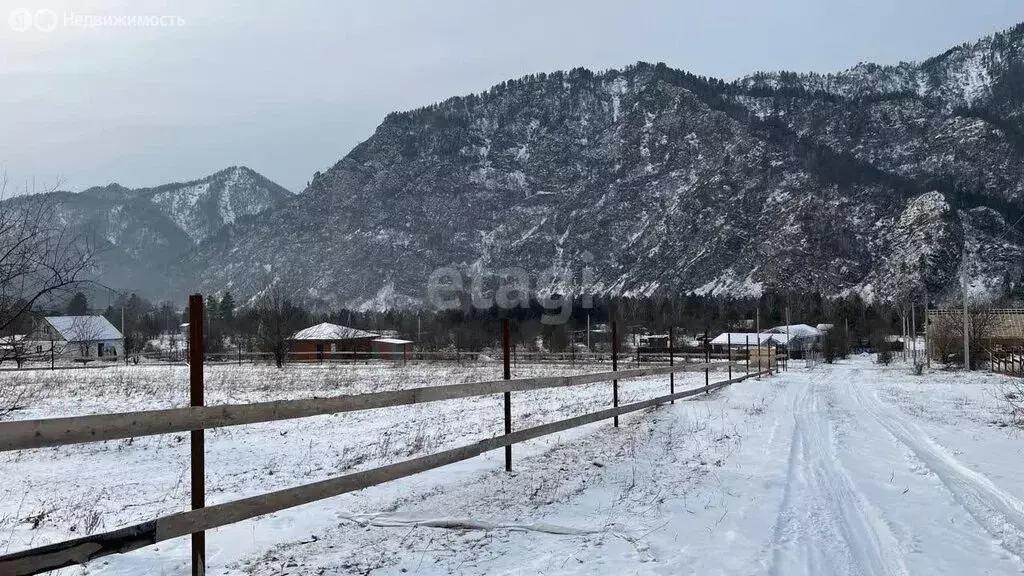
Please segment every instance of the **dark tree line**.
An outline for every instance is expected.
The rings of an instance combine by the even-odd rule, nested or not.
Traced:
[[[332,311],[310,310],[300,303],[275,292],[235,311],[229,295],[207,298],[208,351],[230,353],[226,346],[240,350],[265,352],[282,362],[287,352],[287,339],[297,331],[320,322],[329,322],[378,333],[388,331],[415,342],[419,349],[477,351],[500,346],[501,320],[509,318],[512,343],[521,348],[564,351],[587,342],[588,319],[591,330],[591,344],[596,348],[610,344],[607,336],[600,337],[601,326],[617,320],[621,341],[626,342],[635,333],[665,334],[671,326],[680,338],[716,334],[727,330],[750,331],[785,324],[787,307],[791,323],[832,324],[843,334],[829,340],[834,349],[867,348],[883,334],[898,334],[901,330],[902,314],[909,314],[909,310],[866,303],[857,295],[831,299],[821,295],[768,291],[757,299],[694,295],[658,295],[642,298],[596,297],[586,307],[583,299],[576,299],[563,322],[549,323],[553,312],[534,300],[528,306],[504,309],[493,306],[482,310],[468,305],[454,310],[401,310],[373,311],[341,309]],[[923,305],[915,309],[921,327],[925,315]]]

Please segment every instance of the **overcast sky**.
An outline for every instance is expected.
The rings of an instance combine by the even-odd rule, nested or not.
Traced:
[[[497,82],[529,73],[584,66],[599,70],[644,60],[729,79],[760,70],[835,71],[866,61],[885,63],[922,59],[1024,20],[1022,0],[607,0],[490,2],[483,0],[310,0],[306,1],[146,0],[0,0],[0,169],[7,172],[10,188],[45,187],[59,179],[69,191],[114,181],[136,188],[198,178],[230,165],[244,164],[298,193],[316,170],[328,167],[369,136],[387,112],[417,107],[455,95],[479,92]],[[163,16],[168,26],[77,26],[74,22],[101,16]],[[7,17],[22,7],[37,19],[27,31],[17,31],[26,21]]]

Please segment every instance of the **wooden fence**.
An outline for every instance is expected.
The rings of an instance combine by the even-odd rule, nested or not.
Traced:
[[[314,363],[327,364],[368,363],[401,364],[413,362],[444,362],[460,364],[467,363],[488,362],[500,355],[501,351],[448,349],[444,350],[411,350],[407,353],[389,356],[388,352],[381,353],[370,351],[305,352],[287,351],[283,358],[283,363]],[[542,364],[561,364],[610,363],[612,352],[551,352],[512,348],[512,365],[519,363]],[[272,364],[275,360],[273,353],[256,351],[234,350],[206,352],[206,364]],[[636,363],[667,362],[669,351],[665,349],[637,349],[627,359]],[[147,360],[174,363],[186,363],[187,353],[180,351],[144,352],[139,355]],[[677,348],[673,351],[676,360],[704,361],[707,355],[703,352],[681,351]],[[729,354],[718,352],[711,352],[711,359],[726,359]],[[733,357],[740,359],[743,355],[739,349]],[[751,345],[751,355],[757,345]]]
[[[991,371],[1009,376],[1024,377],[1024,348],[1015,348],[1001,347],[998,349],[988,351],[989,366]]]
[[[611,418],[618,427],[618,416],[711,391],[756,376],[771,375],[781,358],[769,359],[765,370],[751,372],[750,362],[700,363],[676,364],[670,353],[668,365],[618,371],[618,350],[612,349],[612,371],[572,376],[511,379],[507,320],[503,325],[503,354],[504,376],[502,380],[322,398],[277,401],[236,405],[203,406],[203,366],[201,356],[190,367],[191,407],[64,418],[0,422],[0,451],[32,449],[190,431],[192,436],[192,509],[111,531],[0,556],[0,574],[14,576],[37,574],[86,562],[111,554],[124,553],[174,538],[191,535],[193,575],[205,574],[205,531],[373,486],[471,458],[504,447],[506,469],[511,470],[513,444]],[[204,429],[277,421],[321,415],[492,395],[504,394],[504,434],[448,450],[368,470],[212,506],[205,507]],[[612,381],[611,408],[512,432],[511,393]],[[618,380],[659,375],[669,375],[669,394],[630,404],[618,405]],[[203,297],[190,297],[190,339],[193,349],[202,350]],[[705,372],[705,385],[676,393],[674,375],[682,372]],[[727,369],[728,379],[711,383],[710,372]],[[733,369],[745,371],[742,376],[732,377]]]

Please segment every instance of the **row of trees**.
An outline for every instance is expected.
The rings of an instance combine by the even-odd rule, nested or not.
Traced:
[[[855,295],[836,299],[823,296],[769,291],[758,298],[735,298],[680,294],[635,298],[600,298],[574,300],[565,323],[549,324],[543,320],[550,312],[534,300],[528,306],[511,309],[466,307],[448,311],[414,310],[365,311],[344,309],[328,311],[310,309],[275,287],[240,309],[229,292],[205,297],[206,344],[209,355],[225,355],[236,350],[270,353],[279,365],[286,359],[289,337],[300,329],[325,321],[374,332],[391,331],[416,342],[421,349],[479,351],[500,346],[501,320],[510,319],[512,343],[524,349],[560,352],[589,343],[595,350],[611,346],[606,324],[617,319],[622,346],[626,347],[637,333],[663,334],[672,326],[680,339],[728,331],[750,331],[787,323],[797,323],[834,325],[823,340],[821,351],[826,362],[845,356],[852,350],[886,351],[891,346],[886,337],[910,331],[910,317],[916,318],[916,332],[923,332],[927,314],[924,304],[893,306],[870,304]],[[189,309],[182,311],[169,302],[154,304],[134,294],[109,305],[103,315],[117,327],[124,323],[125,349],[130,354],[142,353],[146,343],[162,334],[169,335],[171,347],[186,347],[179,335],[179,324],[188,320]],[[950,363],[962,362],[963,322],[961,314],[939,315],[930,328],[933,352],[938,360]],[[987,356],[986,343],[993,331],[994,319],[988,308],[974,307],[969,314],[973,368]],[[77,315],[90,311],[86,295],[78,293],[71,299],[66,312]]]
[[[544,317],[551,313],[538,302],[508,310],[495,307],[480,309],[469,306],[455,310],[408,310],[366,311],[343,309],[332,311],[314,311],[276,289],[271,289],[263,297],[237,310],[230,293],[221,297],[207,296],[205,300],[208,353],[226,353],[226,348],[264,351],[282,359],[287,351],[287,338],[295,332],[316,323],[326,321],[374,332],[391,331],[416,342],[421,349],[436,350],[455,348],[466,351],[479,351],[500,345],[500,326],[503,319],[510,319],[512,342],[522,348],[562,351],[587,343],[589,326],[592,345],[609,345],[607,337],[596,336],[600,327],[616,319],[624,344],[636,333],[664,333],[673,326],[681,339],[730,330],[752,331],[786,323],[787,313],[791,322],[835,324],[843,330],[843,348],[867,348],[876,335],[898,333],[905,310],[869,304],[856,295],[833,300],[816,294],[768,292],[759,298],[737,298],[691,295],[659,295],[644,298],[600,297],[589,301],[575,300],[565,323],[547,324]],[[923,308],[917,311],[923,317]]]

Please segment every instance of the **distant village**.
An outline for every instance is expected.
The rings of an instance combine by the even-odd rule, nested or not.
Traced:
[[[497,356],[501,311],[439,313],[423,311],[362,312],[348,311],[317,315],[283,298],[269,305],[237,307],[230,293],[204,299],[205,351],[208,361],[295,363],[361,361],[464,360]],[[619,350],[632,355],[655,354],[671,348],[689,352],[715,352],[774,349],[795,358],[828,358],[833,350],[899,353],[942,358],[957,354],[959,344],[954,330],[961,314],[933,309],[882,320],[851,315],[830,323],[781,323],[762,328],[759,310],[742,318],[727,309],[722,317],[669,324],[648,311],[655,307],[642,301],[627,301],[619,329]],[[112,301],[100,312],[90,305],[85,294],[75,294],[64,311],[27,316],[12,324],[0,338],[0,365],[95,365],[114,362],[134,363],[153,361],[185,362],[188,357],[188,310],[165,303],[154,305],[132,294]],[[611,352],[611,325],[607,320],[614,303],[604,303],[595,310],[581,310],[563,326],[547,326],[538,321],[539,310],[517,310],[510,313],[516,353],[581,358]],[[992,310],[982,343],[990,349],[1019,345],[1024,329],[1024,314],[1019,310]],[[765,319],[785,319],[785,311],[777,309]],[[701,307],[699,299],[688,307],[699,312],[716,306]],[[823,316],[805,311],[794,311],[804,317]],[[636,321],[645,313],[656,321]]]

